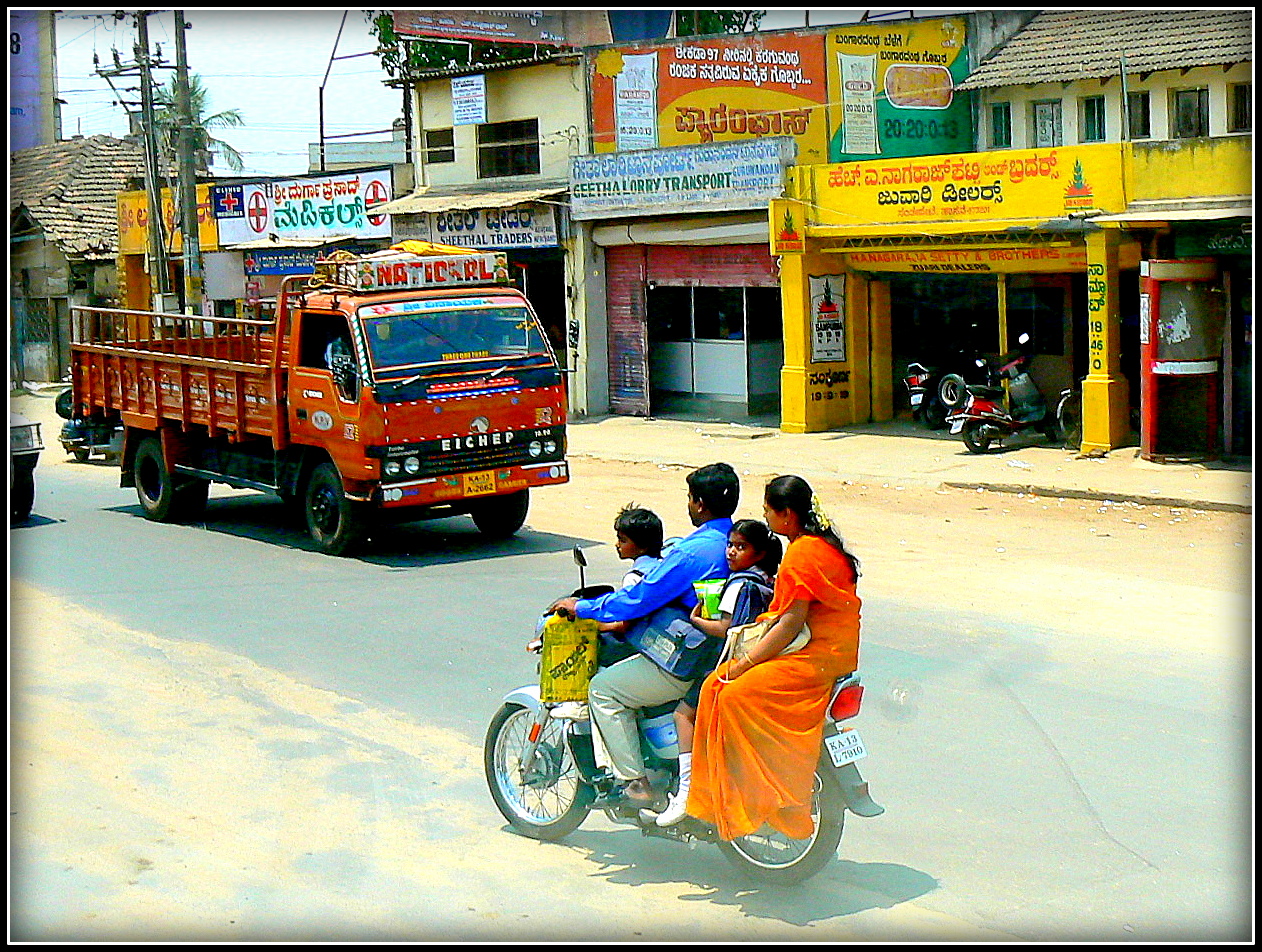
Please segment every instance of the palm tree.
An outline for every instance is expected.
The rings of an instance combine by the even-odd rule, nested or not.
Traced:
[[[219,155],[232,171],[242,171],[245,161],[240,153],[227,143],[212,136],[212,131],[223,128],[244,126],[244,119],[239,109],[226,109],[207,116],[209,105],[208,92],[197,74],[189,73],[190,109],[194,134],[196,160],[199,172],[208,173],[212,155]],[[178,141],[178,112],[176,108],[175,84],[176,80],[173,75],[169,85],[160,86],[155,92],[155,122],[164,153],[173,161]]]

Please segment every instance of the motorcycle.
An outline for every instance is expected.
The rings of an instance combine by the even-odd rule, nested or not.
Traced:
[[[828,704],[819,761],[815,773],[811,808],[816,830],[806,840],[793,840],[768,827],[727,843],[713,826],[690,817],[673,826],[658,827],[653,814],[616,799],[614,778],[595,763],[591,723],[574,704],[543,702],[537,683],[508,692],[487,729],[484,748],[484,768],[491,796],[501,814],[515,831],[542,841],[558,841],[578,828],[591,810],[602,810],[612,822],[638,828],[643,835],[664,838],[692,847],[698,842],[715,843],[730,862],[759,881],[774,884],[797,883],[819,872],[838,851],[846,810],[865,817],[879,816],[885,809],[873,801],[855,763],[868,752],[856,729],[839,726],[858,714],[863,691],[858,674],[850,674],[835,683]],[[678,742],[673,715],[676,701],[635,712],[647,775],[661,803],[678,788]],[[573,555],[580,569],[579,597],[591,597],[594,591],[582,585],[583,554],[577,545]],[[546,614],[535,630],[541,632]]]
[[[67,421],[61,428],[58,439],[66,453],[73,455],[77,462],[87,462],[95,452],[107,459],[115,459],[122,453],[123,429],[117,422],[95,417],[75,419],[73,415],[73,391],[68,389],[62,392],[55,401],[55,409],[58,415]]]
[[[969,451],[978,454],[987,452],[992,442],[999,442],[1016,433],[1030,429],[1040,429],[1049,440],[1055,440],[1057,433],[1056,419],[1027,371],[1033,356],[1024,349],[1030,339],[1028,334],[1022,334],[1019,340],[1023,350],[1001,357],[998,367],[992,367],[981,357],[975,363],[986,372],[988,383],[984,385],[966,384],[966,399],[960,408],[949,413],[946,418],[951,434],[960,435]],[[1008,382],[1007,393],[1002,385],[1005,378]]]
[[[943,429],[948,413],[962,405],[966,396],[966,387],[969,382],[984,382],[985,376],[979,377],[973,362],[960,353],[953,353],[944,361],[932,364],[914,361],[908,363],[904,383],[908,390],[913,417],[930,430]]]

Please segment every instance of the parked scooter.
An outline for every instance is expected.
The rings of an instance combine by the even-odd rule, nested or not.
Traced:
[[[577,705],[542,702],[539,685],[527,685],[509,693],[489,725],[484,746],[484,768],[490,792],[498,809],[513,828],[524,835],[544,841],[559,840],[579,827],[591,809],[602,809],[612,822],[638,827],[644,835],[661,837],[691,846],[698,842],[715,842],[731,863],[761,881],[779,884],[798,882],[819,872],[835,854],[841,838],[846,809],[861,816],[877,816],[885,810],[872,800],[855,763],[867,753],[856,730],[838,726],[858,714],[863,690],[857,673],[837,681],[828,705],[820,757],[815,773],[812,812],[816,831],[806,840],[793,840],[768,827],[728,843],[719,838],[716,828],[690,817],[673,826],[661,827],[626,802],[602,802],[614,788],[613,777],[595,763],[591,723],[584,714],[571,710]],[[637,711],[640,740],[648,776],[663,802],[678,786],[678,745],[671,703]],[[573,556],[580,569],[587,563],[576,545]]]
[[[73,419],[73,390],[67,389],[58,396],[55,402],[55,410],[66,422],[62,427],[58,438],[65,451],[73,456],[79,462],[87,462],[95,452],[107,459],[116,459],[122,453],[123,429],[118,422],[95,416],[78,419]]]
[[[946,415],[950,433],[961,435],[968,451],[979,454],[987,452],[992,442],[997,443],[1018,432],[1030,429],[1039,429],[1051,440],[1055,440],[1057,431],[1056,419],[1027,371],[1033,356],[1024,349],[1030,340],[1029,334],[1022,334],[1019,340],[1023,350],[1001,357],[998,367],[992,367],[980,357],[976,364],[987,371],[988,385],[966,385],[966,400],[960,408]],[[1009,381],[1006,394],[1002,382]]]

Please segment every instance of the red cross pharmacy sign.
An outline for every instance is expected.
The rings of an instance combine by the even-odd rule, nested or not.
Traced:
[[[247,205],[247,216],[251,230],[260,235],[266,231],[269,216],[268,205],[264,194],[260,191],[255,191],[250,194]]]

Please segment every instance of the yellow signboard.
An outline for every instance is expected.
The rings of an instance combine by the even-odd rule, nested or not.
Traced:
[[[813,168],[816,206],[813,226],[846,226],[861,230],[863,226],[1021,219],[1051,219],[1091,212],[1120,212],[1126,207],[1122,176],[1123,146],[1112,144],[1073,147],[973,153],[847,163]]]
[[[147,192],[122,192],[118,197],[119,254],[144,254],[148,249],[149,225],[149,206]],[[197,208],[199,245],[202,252],[218,250],[218,232],[212,210],[209,184],[198,184],[197,189]],[[182,237],[175,227],[176,213],[171,191],[163,188],[162,195],[164,230],[168,248],[177,253],[182,250]]]

